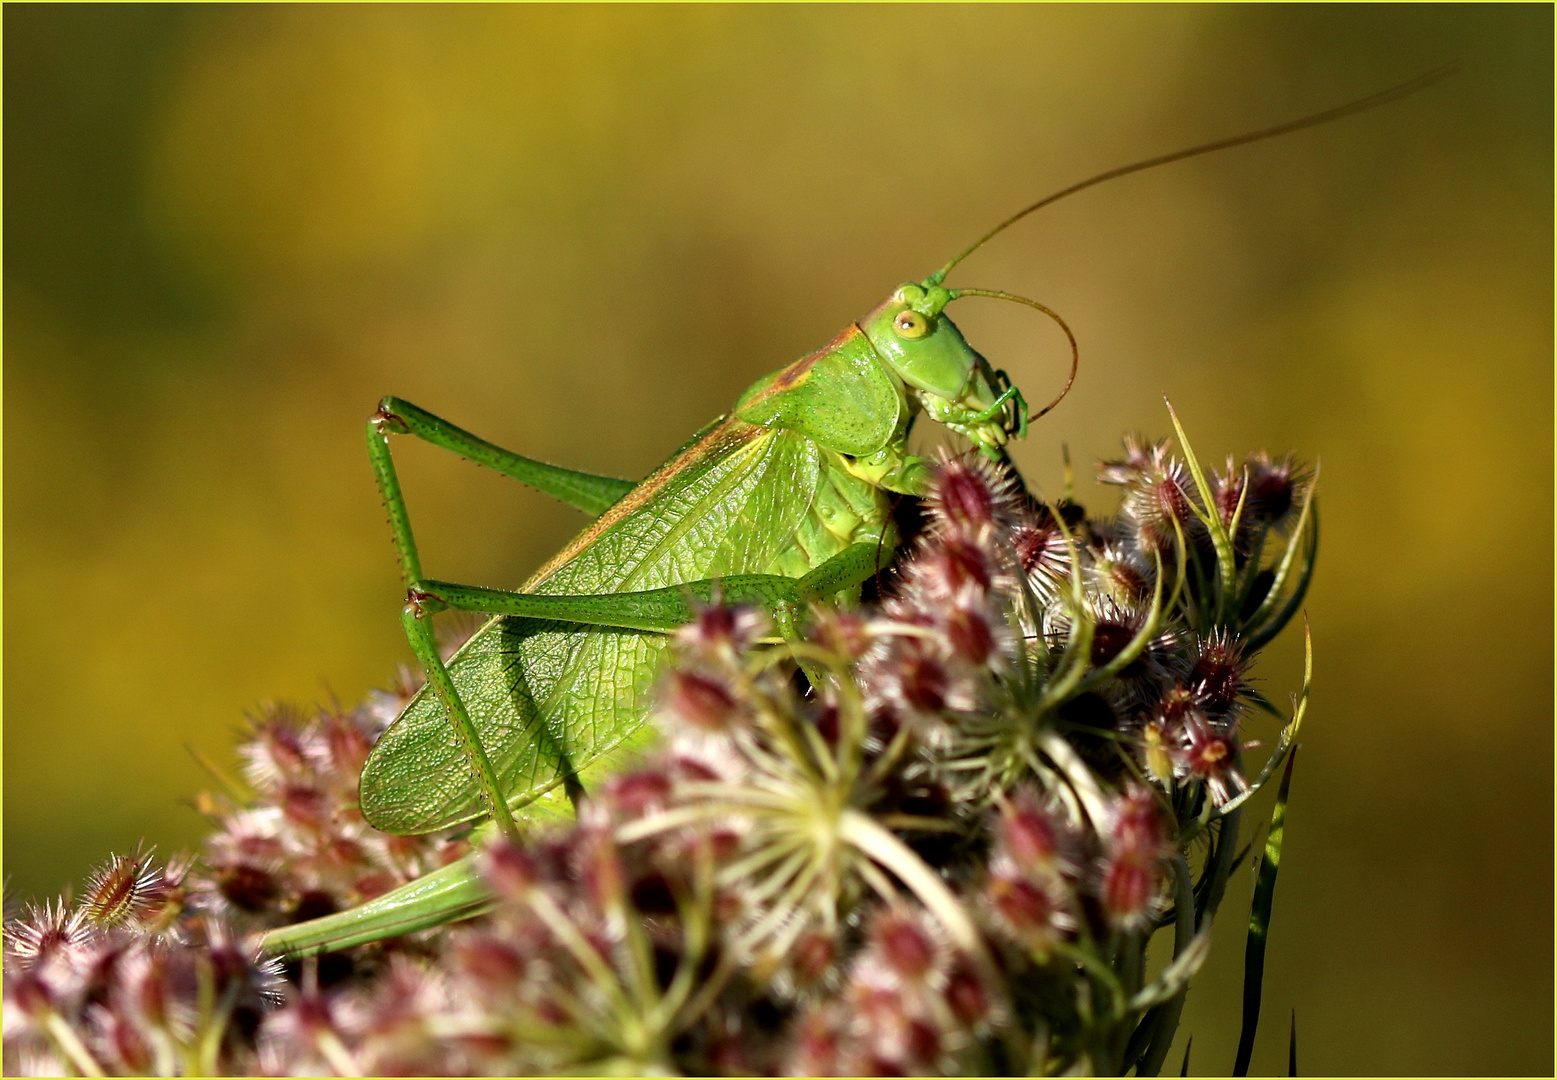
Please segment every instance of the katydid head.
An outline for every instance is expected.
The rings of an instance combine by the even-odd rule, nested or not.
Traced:
[[[910,398],[932,418],[965,436],[987,454],[995,457],[1008,438],[1025,435],[1027,422],[1025,401],[966,340],[944,309],[958,295],[934,282],[900,284],[890,297],[858,322],[879,357],[903,383]]]
[[[952,298],[949,291],[939,286],[927,288],[921,284],[904,283],[883,303],[858,322],[878,354],[907,385],[946,399],[957,399],[964,392],[982,360],[943,311]]]
[[[878,355],[904,383],[910,397],[935,420],[968,438],[988,456],[995,457],[1008,439],[1025,437],[1029,421],[1053,408],[1068,391],[1076,373],[1076,340],[1060,317],[1042,304],[1007,293],[978,289],[949,290],[940,284],[944,271],[919,283],[904,283],[884,302],[858,323]],[[964,296],[982,296],[1013,301],[1035,308],[1056,321],[1068,337],[1073,352],[1070,378],[1058,397],[1040,412],[1029,415],[1024,397],[1008,378],[971,347],[945,310],[949,303]]]

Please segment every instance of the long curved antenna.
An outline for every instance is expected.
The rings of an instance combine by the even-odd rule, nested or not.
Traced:
[[[1103,172],[1073,184],[1031,204],[990,230],[926,280],[926,285],[940,285],[955,266],[993,237],[1032,213],[1065,197],[1115,178],[1200,155],[1243,145],[1336,120],[1392,102],[1424,89],[1457,72],[1459,67],[1450,65],[1429,72],[1393,87],[1339,106],[1277,125],[1143,160]]]
[[[1079,347],[1076,337],[1068,325],[1058,313],[1036,301],[1003,291],[966,288],[950,291],[950,299],[954,300],[967,296],[977,296],[1005,300],[1025,305],[1041,312],[1053,320],[1064,332],[1071,346],[1072,356],[1070,372],[1066,384],[1057,397],[1042,409],[1028,415],[1027,422],[1031,423],[1053,409],[1067,396],[1073,384],[1079,368]]]

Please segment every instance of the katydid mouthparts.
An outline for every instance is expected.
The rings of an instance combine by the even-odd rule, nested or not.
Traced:
[[[1445,68],[1359,100],[1288,122],[1111,169],[1059,190],[1010,216],[922,281],[900,284],[882,303],[821,348],[759,381],[641,483],[587,474],[511,453],[399,398],[386,397],[366,425],[369,456],[387,509],[407,594],[402,624],[428,679],[373,748],[360,780],[360,808],[368,823],[391,834],[423,833],[481,819],[477,832],[517,836],[524,825],[572,817],[576,801],[643,751],[655,736],[647,720],[657,669],[669,635],[713,599],[764,607],[781,634],[798,636],[809,603],[852,595],[897,554],[891,500],[923,492],[929,465],[906,450],[909,429],[920,413],[955,432],[991,459],[1004,460],[1007,444],[1064,397],[1076,375],[1079,353],[1075,337],[1057,314],[1035,301],[994,290],[945,287],[949,272],[993,237],[1042,207],[1109,179],[1339,119],[1413,94],[1452,73]],[[450,583],[425,577],[389,446],[390,435],[411,435],[540,490],[594,517],[591,524],[516,591]],[[270,931],[262,943],[272,953],[294,957],[341,949],[477,915],[491,903],[471,855],[353,909]],[[1053,318],[1070,342],[1069,377],[1053,402],[1031,414],[1022,392],[971,346],[945,312],[952,301],[973,296],[1010,300]],[[446,663],[436,647],[430,617],[447,609],[491,616]]]

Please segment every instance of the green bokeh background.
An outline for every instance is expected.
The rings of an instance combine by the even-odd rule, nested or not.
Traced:
[[[1323,108],[1455,61],[1463,73],[1417,98],[1340,124],[1119,181],[1044,211],[973,258],[955,280],[1037,296],[1071,320],[1085,357],[1076,390],[1017,453],[1030,476],[1055,491],[1063,442],[1086,471],[1129,429],[1165,433],[1167,392],[1207,458],[1261,446],[1322,458],[1326,539],[1310,604],[1318,669],[1277,900],[1257,1071],[1284,1069],[1287,1010],[1296,1008],[1304,1073],[1547,1073],[1552,1070],[1552,11],[1551,7],[232,7],[6,6],[4,13],[5,870],[14,896],[50,893],[144,836],[166,850],[198,840],[203,824],[183,800],[208,783],[183,746],[226,758],[241,715],[265,698],[353,701],[405,659],[394,557],[362,448],[361,424],[380,394],[398,393],[514,449],[589,470],[642,476],[757,377],[822,342],[905,278],[922,276],[986,227],[1037,195],[1114,164]],[[403,469],[429,568],[443,578],[515,585],[582,524],[569,510],[499,479],[406,445]],[[1185,1018],[1199,1073],[1231,1063],[1248,881],[1238,877]],[[986,304],[958,316],[971,339],[1041,400],[1059,384],[1060,341],[1018,309]],[[1291,639],[1269,650],[1259,673],[1278,699],[1298,683],[1300,652]],[[1081,500],[1111,510],[1112,494],[1085,481]]]

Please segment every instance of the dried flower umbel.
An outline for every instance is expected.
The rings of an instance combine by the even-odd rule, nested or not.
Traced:
[[[395,839],[370,830],[355,809],[356,773],[392,705],[308,716],[275,710],[256,721],[244,745],[243,783],[202,804],[219,827],[201,860],[161,868],[144,852],[106,864],[78,902],[32,908],[6,926],[6,1055],[9,1071],[506,1074],[675,1071],[700,1074],[1157,1073],[1239,851],[1239,815],[1287,754],[1304,706],[1283,717],[1250,679],[1257,652],[1295,613],[1312,570],[1316,532],[1309,473],[1261,454],[1207,477],[1194,458],[1131,439],[1101,477],[1126,492],[1117,517],[1091,520],[1074,504],[1041,505],[1011,472],[978,459],[951,458],[939,465],[913,552],[874,584],[879,603],[813,609],[803,638],[784,640],[759,612],[713,604],[679,632],[659,692],[660,748],[582,802],[576,821],[484,847],[479,860],[493,899],[488,913],[456,925],[290,965],[286,980],[233,936],[345,907],[447,863],[469,845],[460,834]],[[1243,733],[1264,712],[1284,721],[1258,774],[1245,774]],[[1168,926],[1172,961],[1148,983],[1147,945]]]

